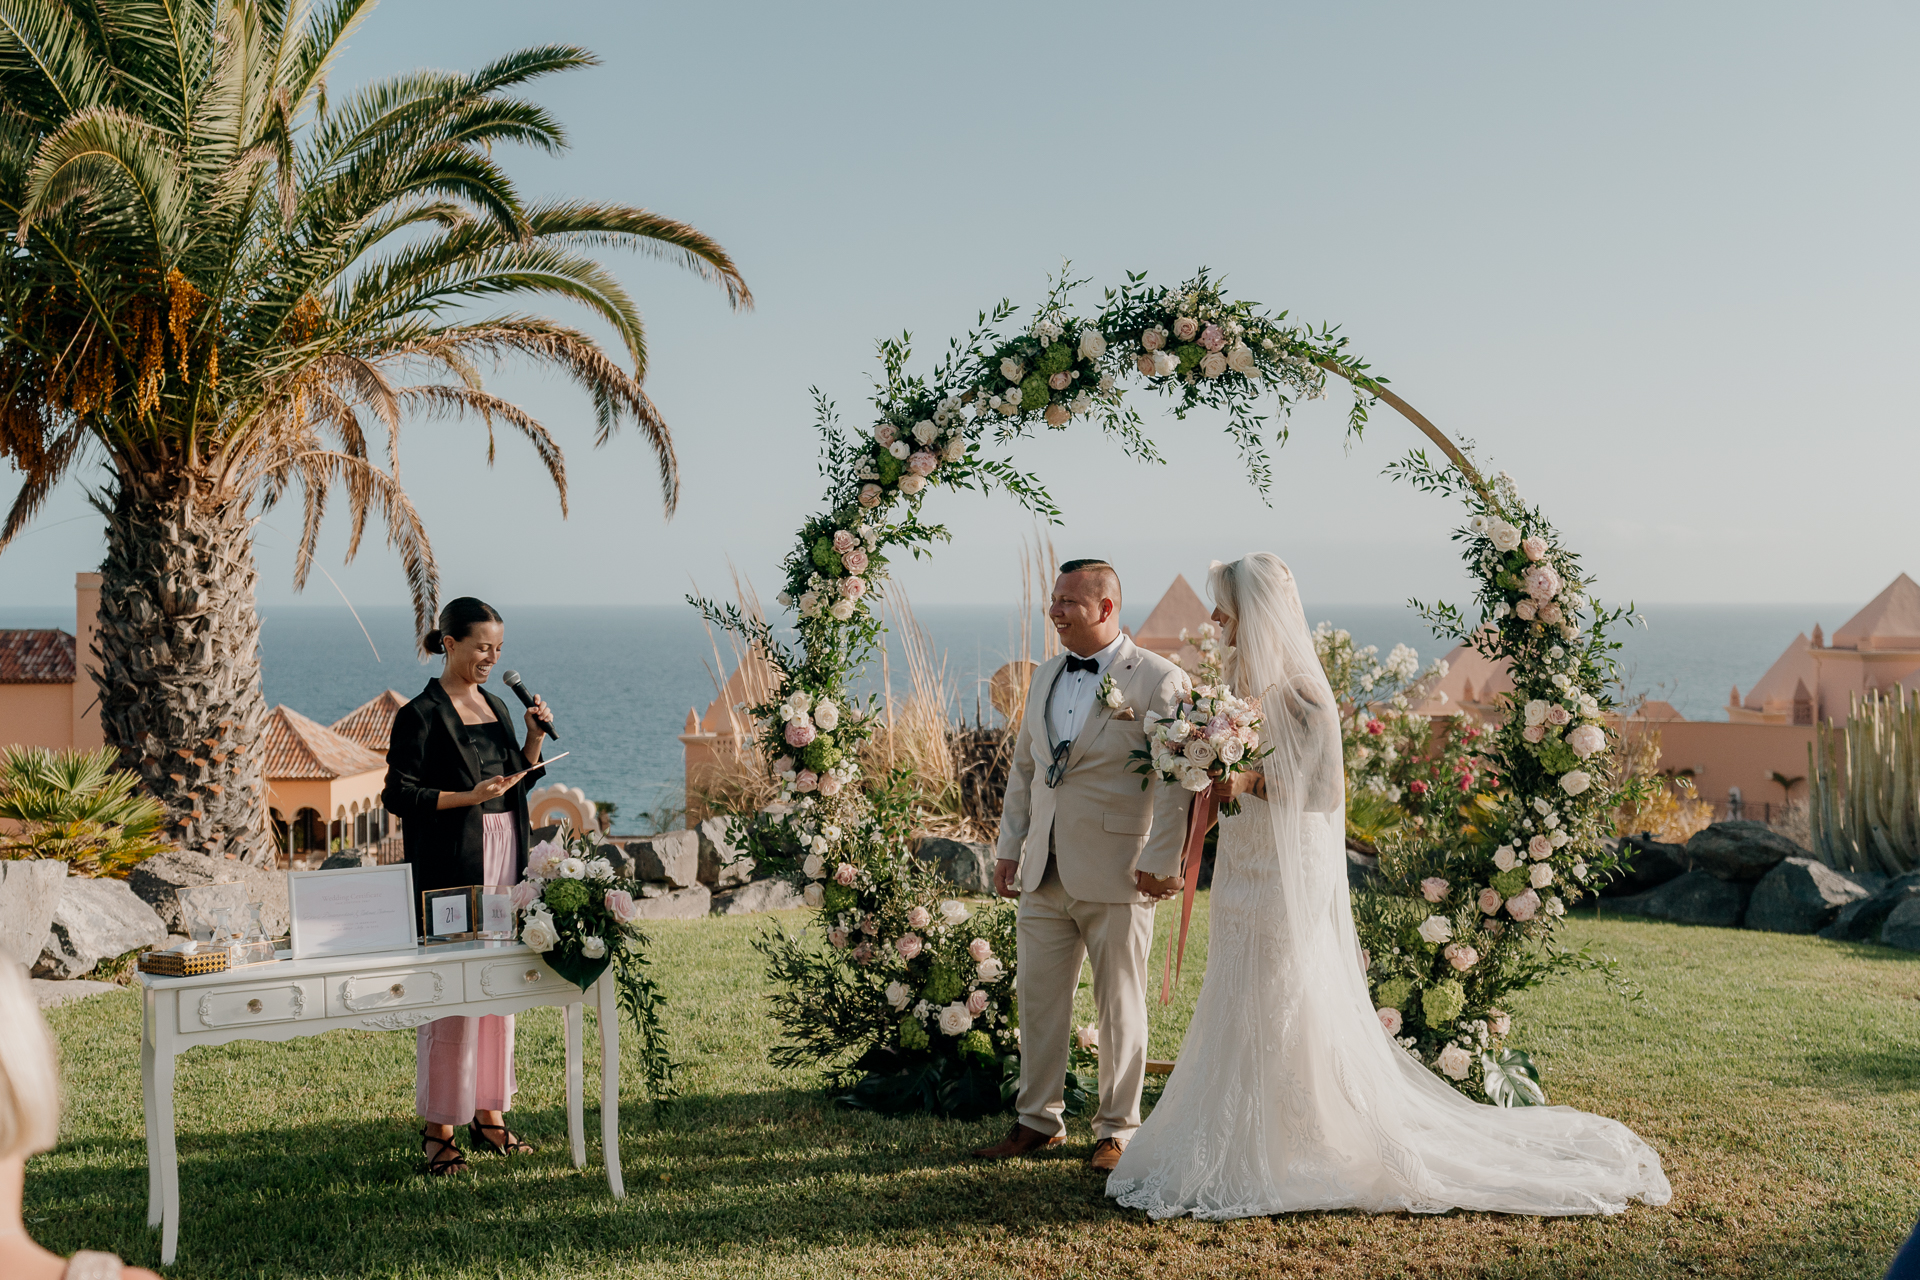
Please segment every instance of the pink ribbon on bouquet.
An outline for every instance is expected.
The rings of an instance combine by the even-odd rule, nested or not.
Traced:
[[[1194,794],[1190,802],[1187,836],[1182,856],[1181,873],[1184,882],[1177,952],[1174,939],[1170,931],[1160,1002],[1164,1005],[1171,1003],[1171,984],[1179,978],[1201,868],[1205,838],[1217,815],[1218,803],[1210,786],[1206,791]]]

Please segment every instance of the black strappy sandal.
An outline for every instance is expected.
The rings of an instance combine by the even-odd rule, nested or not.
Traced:
[[[423,1139],[423,1154],[427,1160],[424,1172],[430,1176],[442,1176],[470,1171],[463,1151],[456,1145],[451,1136],[444,1138],[431,1134],[424,1126],[420,1132]],[[429,1151],[426,1146],[432,1143],[441,1144],[438,1152]]]
[[[470,1122],[468,1128],[470,1140],[478,1148],[484,1148],[499,1156],[532,1154],[536,1148],[511,1133],[505,1125],[489,1125],[482,1123],[477,1115]],[[497,1143],[487,1136],[489,1130],[497,1130],[503,1134],[504,1142]]]

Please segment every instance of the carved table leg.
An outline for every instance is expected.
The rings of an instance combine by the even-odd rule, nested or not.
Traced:
[[[602,1058],[600,1111],[604,1161],[610,1190],[615,1199],[625,1199],[619,1141],[619,1096],[620,1038],[619,1013],[614,985],[610,973],[602,976],[596,985]]]
[[[583,1168],[586,1162],[583,1108],[583,1071],[582,1058],[584,1002],[571,1002],[562,1006],[564,1024],[566,1101],[571,1152],[575,1167]]]

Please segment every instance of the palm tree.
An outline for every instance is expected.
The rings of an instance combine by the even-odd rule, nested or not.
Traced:
[[[0,210],[13,241],[0,256],[0,454],[25,476],[0,532],[3,550],[62,478],[84,462],[105,463],[94,501],[108,522],[98,636],[101,722],[108,742],[169,810],[169,834],[189,847],[263,860],[272,855],[258,745],[266,709],[260,692],[251,522],[297,486],[304,506],[294,585],[304,585],[330,493],[345,495],[353,556],[373,515],[406,569],[421,634],[437,609],[437,572],[426,530],[398,480],[397,437],[408,414],[467,417],[484,425],[490,460],[497,426],[529,439],[567,507],[563,452],[539,420],[485,390],[481,368],[515,356],[554,366],[590,395],[601,445],[627,420],[637,424],[656,454],[666,511],[674,507],[677,476],[669,429],[641,386],[648,368],[644,325],[631,299],[591,250],[620,245],[674,261],[719,284],[735,308],[752,305],[746,284],[723,248],[694,228],[636,207],[523,200],[494,154],[498,143],[562,150],[564,132],[544,109],[512,92],[534,78],[592,63],[585,50],[558,45],[515,52],[473,73],[414,72],[330,101],[326,73],[373,0],[0,0]],[[618,334],[627,367],[584,332],[528,311],[480,309],[539,294],[579,304]]]

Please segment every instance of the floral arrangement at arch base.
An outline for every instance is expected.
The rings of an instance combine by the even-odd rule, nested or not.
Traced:
[[[605,856],[599,831],[576,835],[562,827],[561,839],[544,841],[530,849],[525,876],[511,890],[513,904],[520,911],[520,941],[535,951],[560,976],[586,992],[612,966],[618,1005],[635,1026],[648,1092],[658,1106],[672,1100],[675,1090],[668,1038],[659,1014],[666,1001],[650,971],[649,940],[636,919],[641,882],[618,875],[611,860]]]

